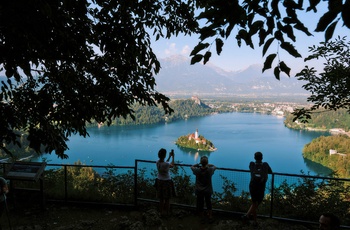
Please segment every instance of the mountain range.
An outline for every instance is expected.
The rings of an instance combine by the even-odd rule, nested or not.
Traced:
[[[273,74],[262,74],[262,70],[263,66],[256,65],[252,65],[241,71],[233,72],[229,72],[209,63],[205,65],[198,63],[191,65],[189,58],[179,55],[175,55],[163,59],[159,59],[161,66],[161,71],[155,76],[158,91],[167,95],[193,95],[200,96],[204,95],[221,96],[241,96],[258,97],[263,96],[267,97],[272,96],[302,96],[306,98],[309,93],[301,87],[304,83],[293,77],[281,76],[280,80],[276,79]]]
[[[296,98],[305,100],[309,94],[307,91],[302,88],[305,83],[296,79],[295,77],[289,77],[281,75],[281,79],[277,80],[272,73],[262,73],[263,65],[252,65],[245,69],[240,71],[232,72],[226,71],[214,65],[209,62],[205,65],[198,63],[191,65],[190,58],[179,55],[174,55],[163,59],[159,59],[161,66],[160,72],[155,76],[156,82],[156,90],[170,97],[196,96],[217,97],[229,97],[260,98]],[[0,80],[6,81],[6,76],[0,76]]]

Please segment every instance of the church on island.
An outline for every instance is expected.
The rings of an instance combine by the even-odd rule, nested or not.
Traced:
[[[181,136],[177,139],[176,144],[181,147],[189,148],[198,150],[199,151],[215,151],[216,149],[212,142],[209,140],[200,135],[199,134],[198,129],[196,129],[195,133],[192,133],[185,136]]]
[[[196,129],[195,133],[193,133],[188,135],[188,139],[189,141],[192,140],[196,140],[194,141],[198,144],[199,143],[205,144],[204,145],[206,144],[206,140],[205,138],[201,139],[199,137],[198,133],[198,129]]]

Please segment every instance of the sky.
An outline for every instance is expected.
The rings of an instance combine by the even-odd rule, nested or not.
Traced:
[[[240,71],[245,69],[252,65],[256,64],[263,65],[265,57],[262,57],[262,48],[258,46],[258,42],[254,42],[255,48],[254,50],[242,43],[242,47],[238,47],[236,40],[234,38],[235,34],[232,33],[231,37],[226,41],[220,56],[215,53],[215,46],[212,50],[212,56],[209,62],[227,71]],[[297,41],[293,44],[297,49],[303,58],[294,58],[286,52],[280,49],[280,59],[286,62],[287,65],[292,68],[292,73],[302,69],[305,65],[303,60],[308,54],[308,47],[315,45],[319,45],[320,42],[324,41],[324,34],[314,32],[319,18],[324,12],[327,6],[324,5],[319,9],[317,14],[311,12],[301,18],[303,23],[309,28],[309,31],[315,36],[311,37],[301,33],[296,33]],[[164,58],[173,55],[183,55],[189,57],[190,52],[198,43],[198,36],[186,37],[181,35],[170,39],[164,39],[153,42],[153,50],[158,58]],[[338,23],[333,39],[338,36],[342,37],[349,35],[350,29],[342,26],[342,21]],[[268,54],[276,52],[278,49],[277,43],[272,43],[267,53]],[[316,68],[321,69],[322,67],[321,60],[316,63],[307,62],[306,65],[320,65]]]

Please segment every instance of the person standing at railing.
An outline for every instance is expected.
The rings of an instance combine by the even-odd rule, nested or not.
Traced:
[[[0,209],[0,218],[1,218],[5,210],[7,211],[6,195],[9,191],[7,181],[2,177],[0,177]],[[0,230],[2,229],[2,225],[0,223]]]
[[[159,160],[156,163],[158,174],[157,178],[158,180],[156,188],[157,188],[157,194],[159,198],[160,202],[160,212],[161,216],[165,216],[169,215],[170,207],[170,199],[173,193],[174,189],[174,184],[171,178],[169,170],[174,166],[174,150],[171,150],[171,151],[167,160],[165,162],[166,154],[166,150],[163,148],[161,148],[158,153]],[[169,162],[171,157],[172,158],[171,162]]]
[[[197,210],[201,216],[202,218],[201,222],[204,223],[207,219],[208,217],[208,222],[211,223],[213,222],[211,197],[213,193],[212,180],[212,176],[217,168],[213,165],[208,163],[208,159],[206,156],[202,156],[200,160],[200,164],[196,164],[190,167],[193,173],[196,177],[195,186],[195,193],[197,197]],[[207,215],[204,215],[204,202],[206,205],[207,211]]]
[[[322,230],[336,230],[340,229],[340,221],[338,217],[331,213],[324,213],[320,216],[319,221],[319,229]]]
[[[255,162],[253,161],[250,162],[249,166],[251,177],[249,185],[249,190],[251,197],[252,203],[248,211],[242,218],[244,223],[249,223],[250,218],[254,220],[253,224],[258,226],[257,219],[257,210],[259,206],[263,200],[265,192],[266,184],[268,178],[268,174],[272,174],[272,170],[267,162],[262,162],[263,156],[262,152],[256,152],[254,155]]]

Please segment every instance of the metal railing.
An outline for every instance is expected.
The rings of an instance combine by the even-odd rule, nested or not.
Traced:
[[[342,217],[343,228],[350,228],[348,216],[350,204],[349,187],[350,189],[350,179],[342,178],[335,178],[316,176],[301,174],[273,173],[269,175],[266,187],[265,198],[263,202],[259,207],[259,215],[276,219],[305,223],[316,224],[321,213],[328,212],[333,212]],[[248,170],[225,168],[217,168],[212,179],[214,192],[213,199],[213,210],[236,214],[242,214],[246,213],[250,205],[249,187],[250,177],[250,171]],[[135,167],[145,169],[149,172],[155,170],[155,162],[138,160],[135,163]],[[192,173],[188,164],[177,164],[181,169],[178,173],[180,177],[185,175],[189,176],[191,181],[195,182],[195,177]],[[187,203],[178,203],[180,199],[174,198],[172,202],[178,205],[195,207],[195,200],[191,200]],[[182,196],[186,196],[181,189]],[[142,199],[141,195],[138,195],[138,199]],[[176,181],[177,175],[173,179]],[[152,200],[156,200],[155,196]]]
[[[135,166],[115,166],[111,165],[105,166],[74,164],[76,165],[47,164],[43,177],[44,184],[45,198],[49,201],[78,202],[115,205],[137,206],[139,201],[158,202],[153,184],[156,173],[155,161],[141,160],[135,160]],[[259,207],[259,215],[270,218],[306,223],[315,224],[320,213],[332,210],[324,210],[325,207],[332,207],[328,203],[342,201],[340,208],[333,204],[335,211],[342,210],[342,216],[347,216],[349,206],[348,188],[350,183],[350,179],[279,173],[272,173],[269,177],[266,188],[266,195],[264,201]],[[246,170],[225,168],[218,168],[212,177],[214,191],[213,200],[213,210],[233,214],[244,214],[250,206],[249,188],[250,172]],[[187,208],[195,208],[195,197],[193,191],[193,187],[195,179],[188,164],[177,164],[171,175],[175,183],[178,193],[177,197],[172,198],[172,205],[181,206]],[[36,184],[18,181],[16,185],[37,188]],[[350,228],[348,220],[342,220],[343,228]]]

